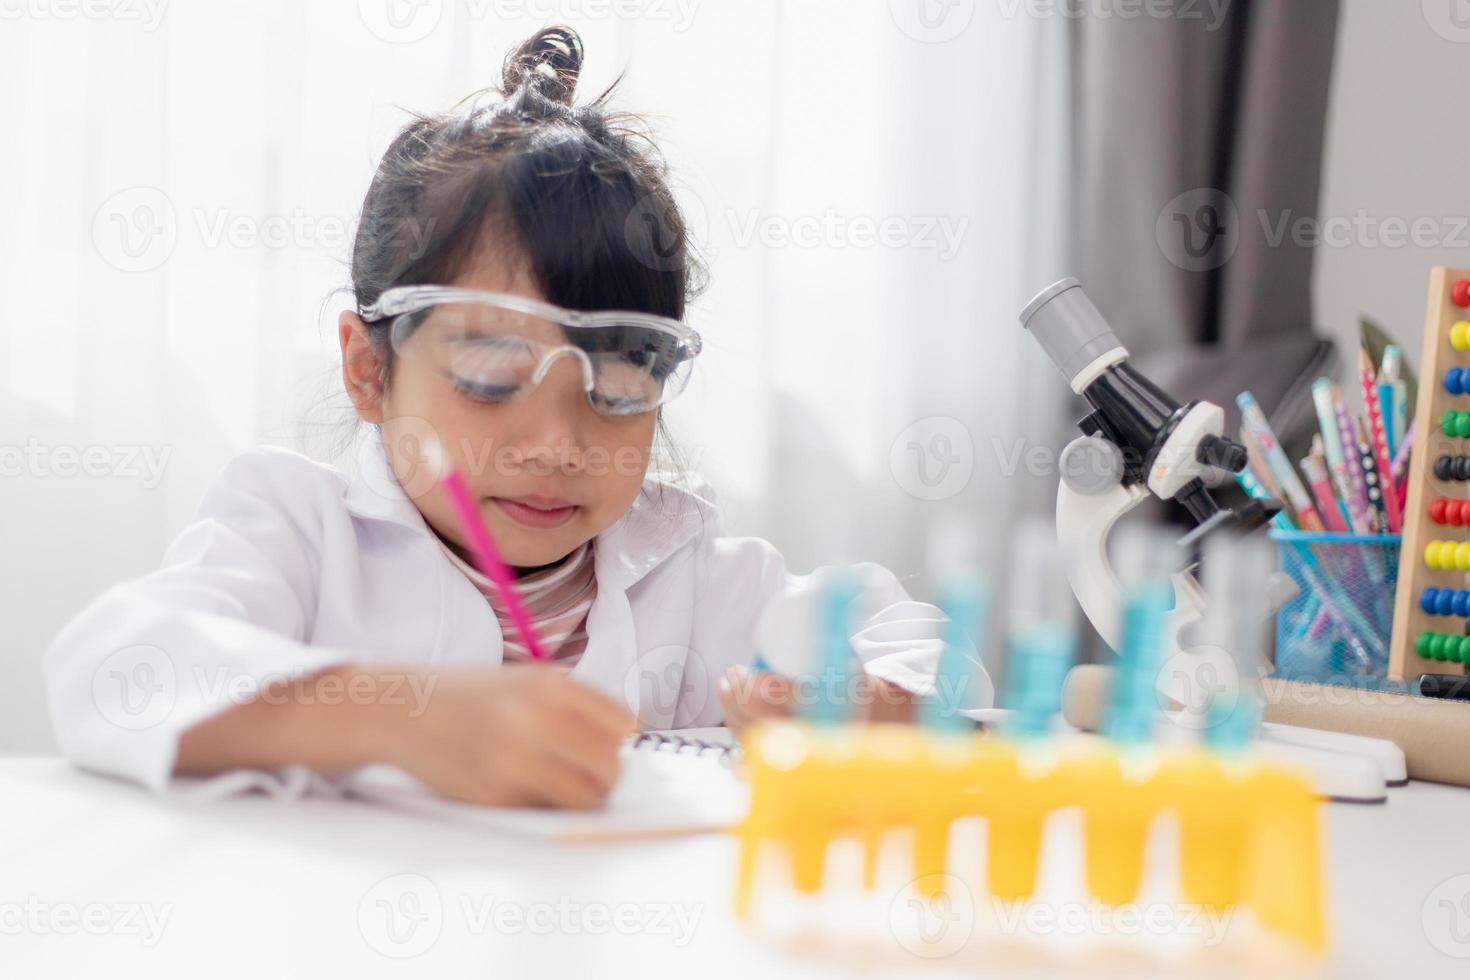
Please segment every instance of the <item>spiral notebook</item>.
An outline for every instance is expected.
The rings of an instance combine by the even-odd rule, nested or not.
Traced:
[[[400,809],[495,831],[553,841],[595,841],[678,835],[727,829],[742,821],[748,807],[748,792],[735,767],[738,751],[732,733],[723,727],[646,732],[626,742],[621,751],[622,775],[601,810],[572,811],[537,808],[486,807],[445,799],[432,794],[412,777],[396,768],[378,765],[364,768],[350,781],[350,791],[357,796]]]
[[[723,727],[643,732],[631,739],[634,750],[668,752],[714,758],[726,764],[732,764],[739,759],[739,746],[730,729]]]

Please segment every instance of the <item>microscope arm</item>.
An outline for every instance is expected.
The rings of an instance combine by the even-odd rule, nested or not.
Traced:
[[[1116,650],[1121,646],[1121,587],[1108,559],[1105,546],[1112,528],[1118,520],[1150,497],[1149,490],[1137,483],[1124,487],[1120,481],[1091,493],[1078,492],[1063,478],[1058,491],[1056,517],[1058,535],[1067,577],[1077,599],[1088,619],[1108,646]]]
[[[1059,485],[1056,516],[1059,541],[1067,577],[1080,606],[1097,633],[1114,652],[1122,650],[1120,611],[1124,604],[1123,590],[1107,556],[1107,541],[1115,523],[1152,495],[1141,483],[1124,486],[1120,480],[1102,481],[1069,476],[1078,471],[1064,463],[1064,476]],[[1180,632],[1199,619],[1207,601],[1196,580],[1185,570],[1172,575],[1174,606],[1164,622],[1162,639],[1167,659],[1187,649]],[[1175,669],[1161,671],[1159,682],[1160,692],[1181,701],[1187,698],[1188,673]],[[1100,450],[1099,444],[1083,436],[1063,454],[1073,459]],[[1082,471],[1096,473],[1101,468],[1095,464]]]

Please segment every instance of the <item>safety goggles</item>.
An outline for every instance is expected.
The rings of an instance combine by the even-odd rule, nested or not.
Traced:
[[[359,313],[368,323],[391,320],[390,339],[397,356],[425,363],[449,379],[456,389],[475,399],[495,403],[508,402],[539,385],[557,358],[565,354],[581,362],[587,402],[601,415],[620,416],[647,413],[675,398],[685,387],[702,344],[697,332],[678,320],[645,313],[613,311],[586,312],[569,310],[521,296],[451,287],[422,285],[390,288]]]

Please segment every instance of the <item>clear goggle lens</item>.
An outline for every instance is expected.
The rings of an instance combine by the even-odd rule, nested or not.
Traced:
[[[558,356],[571,356],[583,365],[584,386],[589,403],[600,414],[616,416],[648,413],[678,395],[687,384],[698,348],[654,320],[642,321],[638,315],[596,314],[585,317],[588,322],[570,325],[534,313],[477,302],[438,303],[394,318],[391,330],[392,346],[399,356],[429,365],[467,396],[490,403],[510,401],[539,384]]]

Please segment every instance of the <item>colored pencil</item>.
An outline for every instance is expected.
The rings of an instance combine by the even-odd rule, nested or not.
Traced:
[[[1344,525],[1344,530],[1358,531],[1351,519],[1349,501],[1352,495],[1333,407],[1330,381],[1320,377],[1313,385],[1312,390],[1314,405],[1318,417],[1319,433],[1313,437],[1313,451],[1323,459]]]
[[[1392,422],[1395,408],[1393,384],[1379,379],[1375,385],[1376,394],[1389,457],[1391,461],[1397,450],[1397,443],[1398,435]]]
[[[1393,407],[1391,417],[1391,423],[1396,436],[1395,441],[1396,449],[1409,439],[1408,433],[1412,427],[1412,419],[1408,418],[1409,408],[1407,401],[1407,386],[1403,380],[1390,382],[1393,393]]]
[[[1320,377],[1313,385],[1313,397],[1318,416],[1328,464],[1339,499],[1346,507],[1348,522],[1354,533],[1371,534],[1374,530],[1367,500],[1360,461],[1355,450],[1355,439],[1337,385],[1328,379]]]
[[[1242,435],[1249,449],[1253,442],[1270,473],[1287,498],[1304,528],[1311,531],[1325,531],[1323,519],[1314,506],[1300,478],[1292,467],[1264,413],[1249,390],[1237,395],[1237,404],[1242,414]]]
[[[531,619],[518,593],[513,572],[505,562],[461,473],[450,465],[441,449],[436,444],[433,448],[441,462],[439,486],[453,508],[463,531],[469,539],[471,557],[476,568],[494,584],[502,599],[514,626],[531,659],[542,662],[550,659],[537,636]]]
[[[1372,362],[1366,350],[1359,349],[1360,374],[1367,425],[1367,433],[1381,493],[1381,505],[1385,515],[1388,533],[1399,533],[1401,526],[1401,510],[1391,475],[1391,459],[1379,403]]]
[[[1406,439],[1407,412],[1407,387],[1402,378],[1403,350],[1397,345],[1388,343],[1385,347],[1380,368],[1379,382],[1388,384],[1392,395],[1390,406],[1383,423],[1385,427],[1392,435],[1392,444],[1393,448],[1390,452],[1390,459],[1396,454],[1397,447]]]
[[[1346,533],[1348,529],[1342,518],[1325,466],[1316,447],[1312,454],[1300,460],[1301,468],[1311,486],[1316,500],[1318,512],[1327,530],[1338,533]]]
[[[1355,425],[1357,433],[1357,448],[1359,453],[1367,498],[1373,509],[1373,516],[1379,533],[1388,533],[1389,521],[1386,500],[1391,491],[1386,491],[1378,471],[1375,451],[1369,440],[1367,433],[1361,421]]]
[[[1417,420],[1410,422],[1404,437],[1393,460],[1391,469],[1393,478],[1396,483],[1402,480],[1406,474],[1408,462],[1412,453],[1413,441]]]
[[[1362,529],[1361,533],[1375,533],[1379,530],[1377,516],[1368,495],[1355,428],[1344,401],[1339,386],[1334,382],[1331,387],[1335,419],[1337,423],[1353,499],[1349,501],[1350,513],[1355,515],[1355,520]]]

